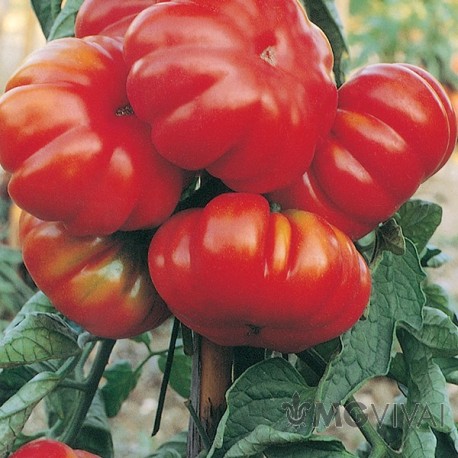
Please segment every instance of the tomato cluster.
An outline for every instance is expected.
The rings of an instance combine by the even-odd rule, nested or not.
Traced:
[[[159,325],[171,312],[192,329],[222,345],[249,345],[294,353],[342,334],[358,320],[369,300],[371,284],[369,269],[351,241],[368,233],[393,214],[415,191],[421,183],[446,163],[456,143],[456,119],[451,104],[438,82],[420,68],[398,64],[366,66],[338,90],[332,77],[333,55],[324,33],[310,21],[298,0],[174,0],[149,0],[123,1],[85,0],[77,17],[74,37],[55,40],[31,55],[12,77],[0,102],[0,164],[12,174],[9,189],[12,197],[25,212],[21,231],[25,263],[35,281],[61,312],[96,335],[113,338],[128,337]],[[179,211],[184,190],[201,176],[212,176],[228,187],[204,207]],[[268,202],[282,205],[282,212],[271,212]]]

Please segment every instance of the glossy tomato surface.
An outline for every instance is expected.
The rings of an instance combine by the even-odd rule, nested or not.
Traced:
[[[309,171],[289,186],[270,195],[269,199],[278,203],[284,208],[298,208],[318,213],[355,239],[367,234],[381,222],[392,216],[403,203],[412,196],[422,183],[441,168],[449,158],[456,144],[456,117],[450,101],[440,84],[426,71],[412,65],[396,64],[378,64],[363,68],[339,89],[339,104],[336,118],[330,136],[318,147]]]
[[[109,236],[101,237],[90,236],[82,237],[72,236],[61,223],[42,221],[24,212],[20,222],[20,233],[24,262],[31,276],[38,286],[49,298],[58,311],[93,334],[102,337],[115,339],[135,336],[158,326],[170,316],[170,312],[155,290],[148,273],[147,256],[148,247],[151,235],[142,231],[119,232]]]
[[[153,283],[173,313],[187,326],[218,344],[230,346],[244,345],[268,348],[284,352],[296,352],[336,337],[351,327],[360,317],[369,300],[371,281],[368,267],[348,237],[318,216],[304,211],[291,211],[283,213],[271,213],[267,201],[260,195],[237,193],[218,196],[203,209],[193,209],[178,213],[161,226],[153,238],[149,252],[149,265]]]
[[[120,230],[133,230],[157,226],[172,213],[180,197],[183,184],[183,172],[163,159],[156,151],[150,140],[150,128],[133,114],[126,93],[127,70],[122,55],[122,46],[120,40],[100,36],[84,39],[68,38],[52,41],[31,55],[8,82],[6,93],[0,99],[0,122],[2,129],[0,140],[0,164],[13,175],[9,187],[10,195],[20,207],[44,220],[61,221],[76,235],[104,235]]]
[[[125,36],[125,58],[131,69],[128,80],[128,96],[136,114],[151,125],[151,137],[160,154],[172,163],[189,170],[206,169],[235,191],[266,192],[285,185],[305,172],[311,161],[317,141],[329,131],[336,112],[336,89],[332,76],[333,57],[330,45],[322,31],[309,21],[304,10],[296,0],[228,0],[221,1],[199,0],[193,1],[178,0],[171,2],[161,2],[141,12],[132,23]]]
[[[104,35],[114,37],[123,37],[130,24],[139,12],[152,5],[159,2],[159,0],[94,0],[85,0],[81,6],[76,17],[75,26],[75,37],[82,37],[96,35]]]
[[[51,439],[36,439],[20,447],[17,451],[10,455],[10,458],[100,458],[99,456],[82,450],[74,450],[64,443]]]

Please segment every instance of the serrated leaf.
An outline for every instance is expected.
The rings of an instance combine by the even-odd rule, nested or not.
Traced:
[[[117,415],[123,403],[137,385],[141,372],[134,371],[129,361],[123,360],[117,361],[110,367],[105,370],[104,375],[106,383],[101,390],[105,405],[107,416],[110,418]]]
[[[26,422],[36,405],[47,395],[57,387],[62,378],[57,374],[48,372],[43,372],[38,374],[23,386],[19,390],[16,394],[7,400],[0,408],[0,456],[5,456],[10,450],[15,439],[22,430]]]
[[[343,25],[337,9],[334,0],[301,0],[305,7],[309,17],[317,26],[321,28],[326,35],[331,45],[334,56],[334,73],[337,86],[340,87],[345,80],[345,70],[344,72],[345,61],[348,55],[348,49],[345,38]]]
[[[192,359],[188,356],[184,354],[182,347],[178,347],[175,351],[169,382],[171,387],[181,396],[188,399],[190,396],[191,374],[192,364]],[[158,358],[158,364],[159,368],[163,373],[165,370],[167,357],[166,353]]]
[[[408,326],[405,327],[416,339],[432,351],[433,356],[454,356],[458,355],[458,327],[451,321],[450,317],[440,310],[429,307],[424,307],[423,312],[423,325],[420,330],[412,329]]]
[[[412,241],[415,245],[420,254],[426,248],[427,244],[441,222],[442,218],[442,208],[438,205],[434,203],[416,199],[413,199],[402,205],[395,217],[402,228],[404,236]]]
[[[434,360],[431,349],[417,340],[414,336],[407,332],[399,332],[399,338],[409,371],[407,406],[409,412],[408,419],[405,415],[404,430],[418,427],[427,426],[443,432],[451,432],[455,427],[452,411],[447,393],[445,377]]]
[[[35,294],[26,302],[5,331],[7,331],[15,327],[25,318],[30,314],[35,313],[57,313],[55,309],[47,297],[40,291]]]
[[[405,256],[396,256],[389,252],[384,252],[381,260],[373,274],[373,288],[368,312],[365,319],[360,321],[350,330],[342,336],[342,351],[331,360],[323,377],[318,387],[317,400],[323,403],[328,410],[333,404],[343,402],[367,380],[374,377],[387,374],[395,343],[395,331],[399,323],[407,323],[414,329],[420,329],[422,324],[421,315],[425,299],[421,286],[425,276],[419,264],[416,248],[407,239]]]
[[[76,16],[84,0],[67,0],[64,4],[63,8],[55,19],[53,24],[49,32],[49,36],[47,37],[49,41],[60,38],[65,37],[69,37],[74,36],[74,28]]]
[[[79,354],[81,351],[77,343],[77,338],[78,334],[64,321],[56,315],[44,313],[30,313],[21,322],[14,327],[8,330],[0,341],[0,367],[11,367],[17,365],[29,364],[52,359],[62,359]]]
[[[148,456],[148,458],[186,458],[187,448],[187,439],[188,435],[187,431],[184,431],[174,436],[169,440],[161,445],[155,452]]]
[[[338,440],[329,436],[315,436],[301,444],[296,444],[285,446],[269,447],[263,454],[268,458],[348,458],[356,456],[347,451],[342,443]]]
[[[32,6],[39,22],[45,37],[47,38],[53,25],[61,10],[62,0],[31,0]]]
[[[261,453],[269,446],[294,443],[301,443],[310,436],[313,428],[314,418],[314,409],[313,400],[316,390],[307,386],[299,373],[287,362],[281,358],[271,358],[254,365],[244,372],[234,383],[226,394],[227,404],[227,409],[219,425],[213,445],[209,453],[208,458],[231,457],[246,457]]]
[[[428,283],[423,286],[423,288],[426,298],[426,306],[434,308],[440,310],[447,315],[450,319],[455,320],[457,319],[455,311],[450,303],[450,298],[448,293],[442,286],[435,284]]]

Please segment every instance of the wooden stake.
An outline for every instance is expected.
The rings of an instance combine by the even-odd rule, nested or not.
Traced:
[[[219,346],[200,336],[195,334],[191,388],[190,411],[195,413],[198,419],[191,418],[189,429],[187,457],[194,458],[205,448],[213,441],[218,424],[226,408],[225,394],[232,381],[232,348]],[[195,424],[197,420],[200,424]],[[204,430],[199,433],[199,429]]]

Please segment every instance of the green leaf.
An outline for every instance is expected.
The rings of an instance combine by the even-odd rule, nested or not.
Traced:
[[[146,332],[136,336],[129,339],[137,343],[141,343],[145,344],[149,349],[152,341],[152,340],[150,332]]]
[[[434,308],[440,310],[448,316],[452,320],[457,320],[456,312],[450,302],[450,298],[446,290],[442,286],[435,284],[428,283],[423,286],[424,292],[426,296],[426,306]]]
[[[104,401],[100,389],[96,393],[82,427],[78,435],[76,442],[72,444],[74,449],[82,449],[98,455],[104,458],[114,458],[114,452],[112,436],[109,421],[105,409]]]
[[[408,428],[403,444],[402,456],[404,458],[434,457],[436,448],[437,441],[435,435],[429,427],[420,427],[416,428]]]
[[[334,0],[302,0],[309,17],[311,21],[321,28],[326,35],[331,45],[334,56],[334,73],[336,81],[338,87],[342,85],[345,80],[344,64],[348,54],[348,50],[344,34],[343,26]]]
[[[5,332],[15,327],[25,318],[30,314],[35,313],[47,313],[51,314],[53,313],[57,314],[56,310],[47,297],[40,291],[39,291],[28,300],[17,314],[8,327]]]
[[[458,435],[456,434],[452,435],[438,432],[434,432],[437,440],[437,446],[435,452],[435,458],[447,458],[455,456],[458,452]]]
[[[407,403],[408,417],[405,413],[404,424],[404,430],[423,427],[430,427],[438,431],[451,432],[455,427],[453,415],[448,396],[445,377],[433,358],[433,354],[430,348],[420,342],[411,334],[402,330],[399,334],[399,340],[405,355],[405,360],[409,370],[410,378],[407,386],[408,390]]]
[[[77,333],[62,319],[58,315],[43,313],[33,313],[27,315],[20,323],[6,332],[0,342],[0,367],[11,367],[17,365],[27,364],[54,359],[67,358],[79,354],[81,351],[77,343]]]
[[[458,385],[458,357],[450,358],[442,358],[438,357],[440,358],[435,358],[435,361],[439,366],[446,379],[447,382],[453,384]]]
[[[76,16],[83,1],[84,0],[67,0],[58,15],[55,19],[53,24],[49,32],[48,40],[50,41],[58,38],[74,36],[74,28]]]
[[[32,367],[26,366],[19,366],[6,369],[2,369],[0,373],[0,404],[2,404],[8,400],[11,397],[24,385],[38,373]]]
[[[395,217],[402,228],[404,236],[412,241],[415,245],[420,254],[426,248],[427,244],[441,222],[442,218],[442,208],[437,204],[421,200],[410,200],[401,207]]]
[[[51,29],[55,20],[60,13],[61,9],[62,0],[31,0],[32,6],[39,22],[45,37],[48,37]]]
[[[157,450],[146,458],[186,458],[187,448],[187,439],[188,435],[187,431],[184,431],[174,436],[169,440],[161,445]]]
[[[268,458],[348,458],[356,456],[347,451],[342,443],[338,440],[329,436],[314,436],[302,444],[296,444],[284,446],[277,446],[268,448],[263,454]]]
[[[57,387],[61,380],[61,376],[57,374],[48,372],[43,372],[38,374],[19,389],[19,391],[5,402],[0,409],[0,456],[4,456],[9,452],[15,439],[22,430],[34,407],[47,395]]]
[[[170,386],[181,396],[188,399],[190,396],[191,372],[192,364],[192,359],[183,353],[183,347],[178,347],[175,351],[171,372],[170,377]],[[167,356],[167,354],[159,355],[158,362],[159,369],[163,372],[165,371]]]
[[[454,356],[458,355],[458,327],[451,321],[450,317],[440,310],[428,307],[424,307],[423,312],[423,325],[420,330],[412,329],[408,326],[405,327],[416,339],[431,350],[434,356]]]
[[[117,361],[110,367],[105,370],[104,375],[107,382],[101,389],[108,417],[113,417],[117,415],[120,410],[123,403],[134,389],[138,382],[141,372],[142,371],[134,371],[129,361],[123,360]]]
[[[288,362],[281,358],[271,358],[254,365],[245,371],[234,383],[227,393],[227,409],[219,425],[213,445],[208,456],[214,458],[223,457],[247,457],[261,453],[270,446],[294,443],[303,443],[311,434],[314,424],[314,406],[313,401],[316,390],[307,386],[299,373]]]
[[[19,274],[22,261],[22,257],[19,251],[0,244],[0,305],[2,309],[2,314],[8,313],[11,316],[3,316],[10,319],[16,314],[27,300],[33,295],[33,291],[24,281]]]
[[[421,313],[425,300],[421,287],[424,276],[420,266],[416,250],[412,243],[407,240],[406,247],[406,252],[404,256],[396,256],[389,252],[384,252],[381,260],[373,274],[373,286],[370,304],[366,318],[357,322],[355,326],[342,336],[342,351],[332,358],[318,387],[317,400],[322,401],[328,410],[334,403],[342,403],[366,381],[371,378],[387,374],[394,349],[395,341],[395,331],[399,323],[408,323],[412,329],[421,329]]]

